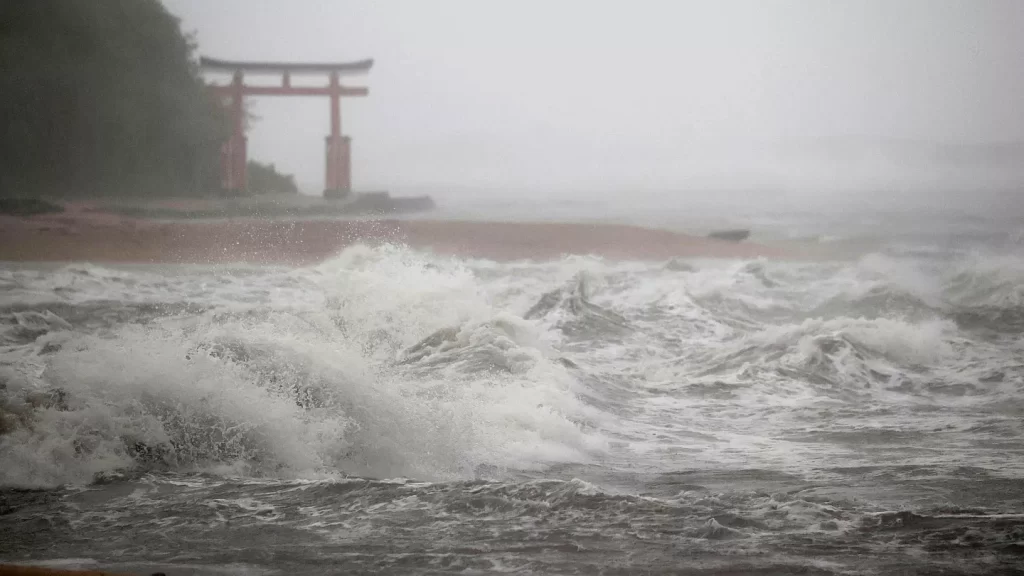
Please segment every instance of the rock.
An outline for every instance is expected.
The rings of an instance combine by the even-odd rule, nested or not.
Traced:
[[[707,235],[710,238],[734,242],[740,242],[749,238],[751,231],[748,229],[736,229],[730,230],[714,231]]]

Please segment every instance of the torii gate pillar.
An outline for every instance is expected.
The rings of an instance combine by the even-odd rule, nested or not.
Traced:
[[[231,134],[221,146],[221,185],[225,191],[240,192],[248,189],[247,178],[247,139],[245,135],[245,130],[243,96],[243,78],[241,72],[236,72],[229,88],[231,102],[230,111],[232,130]]]
[[[328,198],[340,198],[348,195],[351,191],[351,137],[332,135],[326,137],[326,171],[324,196]]]
[[[351,190],[351,138],[342,135],[341,128],[340,99],[341,94],[338,73],[331,73],[330,78],[331,134],[326,138],[325,185],[324,196],[329,198],[347,196]]]

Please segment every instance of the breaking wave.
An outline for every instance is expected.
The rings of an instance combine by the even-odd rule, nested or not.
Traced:
[[[739,433],[736,423],[746,418],[746,434],[769,439],[767,415],[784,406],[792,415],[782,424],[797,427],[801,409],[883,410],[956,398],[959,406],[1021,407],[1024,363],[1014,359],[1024,327],[1024,263],[1014,258],[971,256],[941,260],[872,255],[853,262],[677,261],[666,263],[616,263],[590,258],[504,264],[433,257],[394,247],[352,248],[320,266],[305,269],[107,268],[81,265],[52,270],[0,271],[5,306],[0,311],[0,485],[32,487],[82,483],[146,471],[202,471],[225,475],[288,478],[351,476],[440,480],[498,477],[565,463],[618,466],[624,450],[646,455],[666,433],[689,447],[651,461],[652,466],[684,465],[695,451],[710,451]],[[736,459],[773,458],[767,440],[757,440]],[[817,455],[791,456],[791,466],[804,466]]]
[[[205,470],[234,475],[308,476],[351,475],[437,479],[473,477],[482,469],[526,469],[551,462],[584,461],[603,445],[600,435],[583,430],[588,410],[573,394],[576,383],[540,340],[533,325],[488,303],[467,268],[455,262],[436,264],[395,248],[374,252],[358,247],[321,266],[310,270],[280,270],[261,277],[250,276],[237,295],[215,286],[223,300],[202,313],[172,313],[80,329],[49,310],[69,305],[32,304],[31,309],[9,310],[3,314],[3,436],[0,440],[0,484],[30,486],[88,482],[95,478],[142,469]],[[82,267],[13,281],[37,292],[41,282],[75,284],[75,277],[113,276],[102,268]],[[198,269],[191,278],[160,279],[172,285],[156,299],[180,298],[216,277]],[[407,350],[426,334],[445,327],[454,337],[445,350],[429,350],[413,357]],[[111,318],[110,309],[78,293],[79,305]],[[104,294],[102,284],[86,288]]]

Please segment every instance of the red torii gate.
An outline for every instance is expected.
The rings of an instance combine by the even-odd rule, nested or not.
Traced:
[[[237,62],[201,57],[200,66],[203,71],[233,73],[233,82],[228,85],[215,85],[211,88],[222,101],[230,99],[233,133],[221,148],[222,186],[228,190],[240,191],[247,189],[247,140],[245,135],[243,98],[247,95],[298,96],[326,96],[330,98],[331,110],[331,133],[326,138],[326,162],[325,197],[343,197],[351,191],[351,137],[341,135],[340,97],[345,96],[366,96],[369,90],[364,87],[345,87],[340,84],[339,76],[367,73],[373,65],[373,59],[344,63],[303,63]],[[253,86],[244,84],[245,73],[281,75],[281,86]],[[326,86],[291,86],[291,75],[327,74],[329,82]]]

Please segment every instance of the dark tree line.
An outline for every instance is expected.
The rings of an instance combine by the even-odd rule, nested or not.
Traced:
[[[227,127],[218,105],[205,90],[193,57],[195,46],[180,30],[179,22],[156,0],[0,0],[0,196],[54,195],[59,196],[129,195],[150,196],[207,192],[217,188],[218,147]]]
[[[257,194],[298,194],[299,190],[293,175],[288,175],[280,173],[273,164],[268,164],[250,160],[247,165],[248,181],[248,187],[251,192]]]

